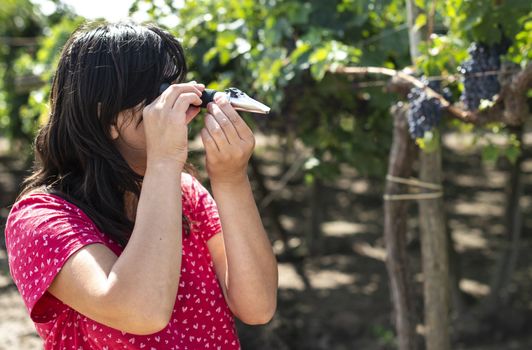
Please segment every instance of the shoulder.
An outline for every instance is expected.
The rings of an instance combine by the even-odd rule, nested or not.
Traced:
[[[199,181],[198,179],[197,179],[192,175],[188,173],[183,172],[181,175],[181,184],[182,188],[185,188],[191,190],[197,190],[197,186],[203,187]]]
[[[197,181],[192,175],[188,173],[182,172],[181,175],[181,186],[186,188],[191,186],[195,180],[196,181]]]
[[[5,229],[6,243],[12,235],[18,235],[22,232],[28,233],[39,231],[46,231],[51,228],[57,231],[62,231],[66,229],[78,229],[82,231],[92,231],[95,227],[92,221],[76,206],[65,199],[53,194],[37,192],[33,192],[24,195],[15,202],[7,218]]]
[[[40,192],[31,192],[23,196],[16,201],[13,206],[8,217],[8,222],[19,219],[45,217],[56,214],[68,214],[85,218],[85,214],[76,206],[58,195]]]
[[[209,193],[207,189],[201,184],[201,182],[192,175],[187,173],[182,173],[181,178],[181,187],[184,199],[187,199],[194,203],[196,203],[203,196]]]

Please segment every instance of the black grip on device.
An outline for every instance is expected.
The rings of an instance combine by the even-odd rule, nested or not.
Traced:
[[[214,98],[215,93],[216,95],[217,90],[209,89],[205,89],[202,93],[201,99],[202,101],[202,105],[201,103],[200,107],[205,108],[209,102],[213,102]]]
[[[212,102],[217,91],[212,89],[206,89],[202,92],[201,99],[202,103],[199,107],[205,108],[209,102]],[[159,93],[161,94],[171,85],[168,83],[162,83],[160,86]]]

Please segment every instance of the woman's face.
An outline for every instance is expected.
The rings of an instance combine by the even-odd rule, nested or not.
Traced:
[[[111,135],[117,148],[130,167],[138,174],[144,176],[146,169],[147,156],[146,149],[146,141],[145,137],[144,124],[140,121],[142,117],[142,108],[133,108],[133,109],[120,112],[117,118],[117,125],[113,125],[111,128]]]

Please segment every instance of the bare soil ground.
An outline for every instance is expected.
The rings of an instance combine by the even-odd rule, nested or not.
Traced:
[[[308,188],[297,175],[280,194],[275,202],[281,210],[281,222],[288,232],[290,245],[302,255],[298,258],[287,257],[279,237],[272,235],[275,248],[279,253],[280,286],[278,311],[274,319],[268,325],[257,327],[238,325],[244,349],[345,349],[384,350],[395,349],[388,281],[384,264],[384,250],[382,238],[382,179],[361,178],[353,170],[345,169],[339,179],[333,183],[327,183],[322,205],[325,220],[322,226],[323,235],[320,244],[320,256],[306,257],[302,239],[309,228]],[[463,276],[460,286],[473,304],[486,296],[498,254],[507,243],[503,221],[505,197],[504,187],[509,175],[504,167],[484,165],[477,149],[468,148],[459,135],[449,134],[445,139],[444,165],[445,171],[445,201],[449,224],[460,259],[460,266]],[[524,195],[521,202],[524,209],[523,224],[523,240],[515,274],[510,287],[511,302],[509,307],[499,312],[507,322],[463,340],[455,340],[452,348],[458,350],[489,350],[532,349],[532,256],[526,253],[532,246],[532,158],[523,163]],[[6,254],[0,234],[0,349],[32,350],[41,348],[41,341],[37,336],[16,289],[9,277]],[[0,227],[4,222],[25,168],[23,162],[4,156],[0,161]],[[257,153],[263,161],[262,169],[272,189],[278,184],[283,172],[279,166],[280,152],[264,143]],[[416,206],[412,204],[410,224],[413,230],[410,252],[418,273],[416,277],[420,288],[419,246],[416,237],[417,220]],[[264,221],[268,228],[272,228],[272,221],[265,216]],[[526,139],[529,149],[532,142],[532,134],[528,134]],[[453,327],[459,326],[460,318]]]

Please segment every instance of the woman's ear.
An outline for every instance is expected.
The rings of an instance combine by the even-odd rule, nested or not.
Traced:
[[[123,112],[119,112],[117,117],[116,118],[110,125],[109,133],[113,141],[119,138],[120,134],[119,129],[120,129],[119,124],[120,126],[122,122],[124,117],[123,113],[125,112],[121,111]]]
[[[118,113],[118,114],[116,118],[111,123],[109,132],[112,140],[116,140],[120,137],[122,128],[127,127],[126,123],[130,123],[131,119],[130,114],[131,114],[131,110],[123,110]]]
[[[109,132],[110,135],[112,140],[116,140],[119,136],[118,128],[117,123],[111,124]],[[101,106],[102,108],[101,102],[98,102],[97,108],[98,118],[99,120],[101,117]],[[119,117],[120,119],[120,114]]]
[[[111,124],[110,129],[110,135],[112,140],[114,140],[118,139],[119,135],[118,126],[115,124]]]

